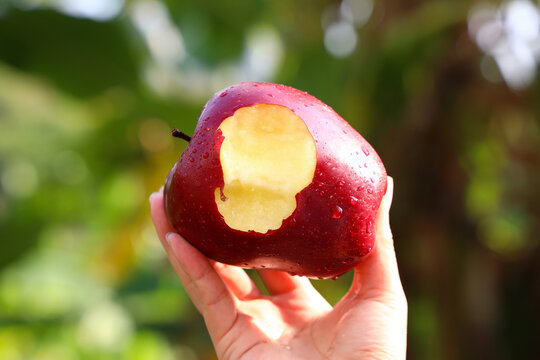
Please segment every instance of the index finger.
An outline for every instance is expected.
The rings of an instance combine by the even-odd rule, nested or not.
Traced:
[[[163,207],[163,187],[159,190],[151,194],[149,200],[151,207],[151,216],[159,238],[163,246],[166,248],[167,246],[166,241],[165,243],[166,234],[175,231],[169,222]]]
[[[231,328],[237,317],[237,310],[234,296],[206,257],[175,232],[167,218],[163,203],[163,195],[161,191],[150,196],[151,213],[158,235],[165,249],[174,268],[192,301],[206,321],[209,333],[214,340],[222,338]]]

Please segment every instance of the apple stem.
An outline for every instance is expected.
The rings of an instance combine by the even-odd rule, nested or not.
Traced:
[[[172,132],[172,136],[178,138],[180,138],[189,142],[191,141],[191,137],[183,132],[177,129],[178,128],[173,128]]]

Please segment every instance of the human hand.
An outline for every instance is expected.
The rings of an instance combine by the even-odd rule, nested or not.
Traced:
[[[393,190],[393,181],[388,177],[388,187],[379,209],[376,221],[376,244],[372,253],[355,267],[352,284],[346,295],[332,308],[314,288],[307,278],[290,275],[286,272],[260,269],[259,273],[270,295],[263,295],[243,269],[209,260],[174,231],[167,219],[163,205],[163,192],[156,192],[150,197],[151,213],[159,237],[172,264],[192,301],[204,318],[219,359],[393,359],[405,359],[406,347],[407,303],[400,280],[389,222],[389,213]]]

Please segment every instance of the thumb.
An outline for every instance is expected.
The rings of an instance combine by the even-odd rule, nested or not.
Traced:
[[[368,297],[376,297],[380,294],[385,295],[391,294],[404,297],[394,247],[394,243],[389,221],[389,213],[391,205],[393,193],[393,179],[388,176],[387,183],[387,190],[381,202],[376,219],[375,229],[376,233],[375,246],[373,252],[355,268],[354,278],[351,291],[362,294]]]

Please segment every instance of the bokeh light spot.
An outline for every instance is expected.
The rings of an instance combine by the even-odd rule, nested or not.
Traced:
[[[135,25],[139,30],[144,38],[154,59],[165,66],[172,66],[182,61],[186,56],[183,37],[179,30],[174,24],[171,19],[167,8],[163,3],[153,0],[134,1],[131,10],[132,18]]]
[[[358,27],[365,25],[371,17],[373,10],[373,0],[343,0],[340,7],[340,12],[343,17],[353,23]]]
[[[56,176],[61,182],[67,185],[74,185],[82,182],[88,175],[88,169],[85,160],[77,153],[73,151],[65,151],[56,155],[53,161],[53,169]]]
[[[358,41],[356,31],[351,23],[344,21],[340,21],[332,24],[326,29],[324,36],[324,43],[325,47],[330,54],[336,57],[341,58],[349,56],[355,49]]]
[[[10,163],[3,169],[1,177],[1,184],[7,194],[14,197],[21,198],[31,196],[37,188],[38,184],[38,176],[36,168],[32,163],[25,160],[15,160]]]
[[[172,144],[171,130],[167,123],[159,119],[151,118],[153,119],[148,119],[142,122],[139,128],[138,133],[139,141],[144,149],[151,152],[160,152],[168,149]]]
[[[84,314],[79,324],[77,335],[79,343],[84,347],[91,349],[97,349],[109,351],[121,351],[132,336],[133,330],[133,322],[129,315],[121,306],[109,301],[105,301],[97,304],[89,309]]]
[[[480,69],[482,74],[484,78],[493,83],[497,83],[503,81],[501,74],[496,62],[494,61],[492,57],[486,55],[482,59],[480,65]]]
[[[95,20],[107,21],[117,16],[123,8],[124,0],[57,0],[57,6],[59,10],[71,16],[78,17],[89,18]]]
[[[273,27],[261,25],[251,29],[247,36],[246,47],[243,56],[242,69],[243,67],[245,81],[268,81],[274,76],[282,60],[283,54],[283,45],[278,33]]]
[[[478,46],[484,53],[492,58],[499,68],[502,77],[510,88],[520,90],[527,88],[533,81],[536,75],[538,62],[540,58],[540,8],[528,0],[514,0],[497,7],[491,4],[481,4],[472,8],[469,14],[468,23],[470,35],[476,42]],[[494,72],[481,71],[485,78],[491,81],[490,75]]]
[[[86,18],[98,21],[108,21],[119,15],[124,5],[124,0],[50,0],[46,1],[40,0],[17,0],[11,2],[20,9],[27,11],[42,8],[50,7],[69,16],[81,18]],[[0,4],[0,11],[1,13],[2,4]]]
[[[102,199],[104,208],[108,210],[107,216],[109,220],[118,220],[133,213],[138,207],[142,203],[143,195],[145,191],[144,187],[140,178],[134,174],[128,172],[116,175],[105,184],[102,188]]]
[[[508,212],[490,218],[484,219],[484,221],[480,223],[480,236],[487,247],[496,252],[503,254],[513,253],[522,249],[526,244],[527,225],[524,216],[517,216]]]

